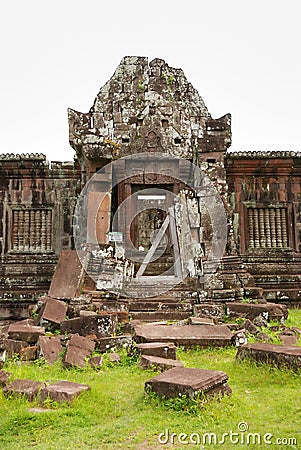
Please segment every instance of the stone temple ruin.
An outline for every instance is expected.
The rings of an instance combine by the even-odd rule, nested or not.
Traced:
[[[89,112],[83,114],[69,108],[68,113],[71,146],[75,151],[74,162],[47,162],[43,154],[0,154],[0,243],[1,263],[0,294],[0,318],[2,322],[27,318],[29,309],[35,305],[40,296],[48,293],[56,265],[62,271],[54,277],[49,296],[72,302],[81,295],[91,298],[98,308],[105,310],[112,309],[115,300],[134,318],[145,320],[166,318],[181,319],[198,314],[222,315],[242,300],[300,305],[301,215],[300,152],[231,152],[231,115],[227,114],[217,119],[213,119],[199,94],[187,80],[182,70],[169,67],[163,60],[157,59],[150,62],[145,57],[125,57],[110,80],[100,90]]]
[[[141,355],[140,368],[156,367],[167,372],[148,381],[144,388],[169,396],[201,392],[229,394],[228,377],[224,372],[184,368],[176,358],[176,346],[199,347],[236,345],[239,349],[237,359],[248,357],[257,361],[273,362],[298,370],[300,366],[300,347],[296,346],[301,330],[289,330],[283,324],[287,316],[287,307],[300,306],[301,284],[301,154],[293,152],[231,152],[231,115],[227,114],[217,119],[212,118],[199,94],[187,80],[182,70],[169,67],[163,60],[140,57],[124,57],[110,80],[101,88],[88,114],[68,109],[70,144],[75,151],[74,162],[47,162],[43,154],[0,154],[0,323],[3,327],[0,337],[0,363],[17,353],[23,361],[42,357],[51,364],[61,357],[65,367],[101,366],[103,357],[93,355],[94,349],[101,353],[119,346],[131,348],[133,336]],[[41,389],[48,396],[54,390],[54,399],[71,398],[89,387],[32,385],[28,380],[14,380],[3,392],[27,392],[28,398]],[[277,329],[284,346],[263,343],[247,344],[246,331],[262,342],[269,339],[259,328],[270,320],[278,320]],[[224,323],[226,317],[232,319],[244,317],[243,325]],[[111,353],[111,361],[118,362],[119,354]],[[8,375],[2,372],[3,384],[7,383]]]

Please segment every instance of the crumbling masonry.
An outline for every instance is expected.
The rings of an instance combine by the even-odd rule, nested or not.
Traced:
[[[101,88],[88,114],[68,109],[70,143],[75,152],[74,162],[47,162],[43,154],[0,155],[0,321],[28,318],[28,307],[48,290],[61,251],[73,249],[79,234],[85,235],[80,249],[91,253],[89,274],[96,275],[84,280],[81,289],[89,293],[99,292],[98,302],[106,284],[116,291],[113,281],[117,268],[110,266],[108,257],[100,262],[98,256],[108,251],[108,237],[122,240],[123,261],[132,261],[130,280],[125,296],[130,302],[130,310],[149,312],[150,304],[146,298],[155,282],[148,279],[161,276],[160,286],[167,284],[164,296],[180,300],[187,308],[184,312],[201,311],[223,303],[255,299],[291,304],[300,304],[301,284],[301,154],[292,152],[231,152],[231,116],[227,114],[219,119],[212,118],[199,94],[186,79],[182,70],[169,67],[163,60],[157,59],[150,62],[144,57],[125,57],[110,80]],[[226,223],[225,249],[217,267],[210,267],[209,255],[215,238],[214,219],[203,200],[206,195],[221,199]],[[170,220],[152,258],[148,262],[147,255],[167,216]],[[84,193],[85,215],[73,215],[82,189],[89,183],[90,188]],[[169,289],[167,276],[175,277],[181,274],[182,280]],[[191,165],[200,169],[200,180],[193,173],[191,187]],[[136,277],[142,262],[146,260],[142,278]],[[165,250],[155,257],[165,238]]]

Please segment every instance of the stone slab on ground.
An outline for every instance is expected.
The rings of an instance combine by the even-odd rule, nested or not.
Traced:
[[[298,345],[299,337],[300,336],[296,334],[292,331],[293,332],[284,332],[279,334],[279,338],[284,345],[289,346],[294,346]]]
[[[101,352],[105,352],[113,349],[126,348],[130,348],[132,344],[132,337],[129,335],[121,335],[119,336],[115,336],[99,338],[96,344],[96,348]]]
[[[173,342],[153,342],[149,343],[145,343],[137,344],[137,349],[143,354],[141,355],[145,355],[158,356],[156,357],[171,359],[176,360],[176,356],[177,348]]]
[[[40,382],[27,379],[15,379],[15,380],[7,385],[3,390],[4,395],[8,395],[7,396],[16,394],[17,395],[22,395],[26,396],[29,401],[33,401],[35,397],[37,397],[40,391],[44,386],[45,388],[45,383]]]
[[[0,387],[5,387],[8,383],[12,374],[9,372],[4,371],[6,370],[0,370]]]
[[[207,396],[231,394],[231,389],[228,384],[228,375],[224,372],[220,371],[191,368],[177,367],[162,373],[149,380],[145,384],[145,392],[154,392],[167,398],[171,398],[181,396],[193,397],[198,394],[204,394]]]
[[[115,364],[117,364],[121,362],[121,358],[119,354],[115,352],[111,353],[109,353],[108,356],[109,361]]]
[[[94,351],[95,347],[95,342],[92,340],[86,337],[81,336],[77,334],[73,334],[75,335],[71,335],[70,339],[69,339],[67,347],[68,346],[72,346],[86,350],[91,353]]]
[[[111,336],[116,333],[118,324],[117,317],[116,313],[108,313],[106,314],[99,314],[95,316],[83,316],[63,321],[60,326],[61,333],[72,333],[76,334],[77,333],[82,336],[85,336],[95,334],[98,338]]]
[[[8,339],[19,340],[24,341],[30,344],[36,344],[40,336],[45,335],[45,327],[36,326],[21,322],[17,322],[10,325],[8,329]]]
[[[64,402],[69,402],[71,401],[82,393],[90,390],[90,386],[73,382],[62,380],[44,387],[41,391],[40,396],[41,401],[44,402],[48,398],[59,403]]]
[[[237,352],[236,357],[237,360],[242,360],[246,358],[256,362],[265,363],[271,364],[281,368],[286,367],[296,371],[301,369],[301,347],[293,346],[287,346],[274,344],[264,343],[257,343],[253,344],[250,344],[240,347]]]
[[[87,266],[89,258],[89,253],[83,251],[69,250],[63,250],[61,254],[53,276],[48,294],[51,297],[57,299],[71,299],[79,295],[84,276],[85,276],[85,267]],[[83,261],[83,264],[80,262]]]
[[[68,307],[64,302],[50,297],[43,297],[44,300],[41,309],[38,320],[38,324],[44,321],[52,322],[50,323],[60,324],[65,319]]]
[[[204,317],[200,317],[190,316],[188,320],[188,324],[193,325],[203,325],[205,324],[210,325],[214,325],[214,323],[211,318]]]
[[[193,325],[183,325],[179,326],[175,325],[162,325],[160,326],[148,324],[149,325],[139,325],[135,326],[135,339],[138,343],[159,341],[164,342],[173,342],[178,346],[182,346],[185,348],[190,348],[196,346],[203,348],[207,348],[208,346],[221,347],[232,345],[231,338],[232,340],[232,334],[228,328],[220,325],[201,325],[197,326]]]
[[[226,309],[227,315],[231,318],[244,317],[248,319],[253,320],[257,317],[261,315],[264,319],[268,321],[275,320],[283,322],[287,319],[288,315],[288,310],[286,306],[282,304],[268,303],[257,304],[255,303],[241,303],[237,302],[235,303],[226,303]]]
[[[11,339],[1,339],[0,342],[0,350],[4,350],[5,352],[5,359],[13,357],[13,355],[18,354],[19,354],[21,349],[27,347],[28,343],[24,341]]]
[[[19,353],[20,357],[20,361],[35,361],[37,358],[37,354],[38,348],[35,344],[35,346],[28,346],[24,348],[21,349]]]
[[[66,352],[63,359],[63,363],[65,367],[81,367],[79,368],[85,367],[87,358],[90,357],[95,347],[95,342],[89,339],[82,336],[76,335],[72,335],[67,345]]]
[[[175,367],[183,367],[183,363],[179,360],[171,359],[164,358],[150,355],[143,355],[142,353],[139,363],[139,367],[146,370],[147,369],[153,369],[161,371],[165,371]]]
[[[103,364],[103,360],[102,356],[98,355],[97,356],[91,357],[88,362],[89,362],[89,365],[93,368],[98,368],[102,366]]]
[[[39,353],[40,357],[42,357],[48,362],[46,363],[52,364],[58,360],[63,350],[63,348],[60,337],[58,336],[40,336],[38,341]]]

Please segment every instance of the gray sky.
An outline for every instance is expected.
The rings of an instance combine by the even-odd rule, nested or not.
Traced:
[[[301,34],[299,0],[226,0],[149,1],[125,0],[104,1],[98,0],[10,0],[2,3],[0,18],[1,73],[0,94],[1,153],[37,152],[46,154],[49,160],[72,160],[74,153],[68,142],[67,107],[88,113],[100,88],[112,75],[123,56],[132,55],[164,59],[170,66],[182,68],[188,79],[201,94],[213,118],[217,118],[228,112],[232,113],[233,150],[300,150],[299,140],[301,93],[301,65],[300,50]]]

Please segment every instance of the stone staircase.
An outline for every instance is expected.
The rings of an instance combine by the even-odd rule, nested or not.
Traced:
[[[287,304],[291,307],[295,306],[300,307],[301,301],[301,258],[295,258],[295,260],[290,262],[288,272],[288,266],[286,262],[273,261],[272,257],[263,259],[258,257],[256,263],[250,264],[250,269],[254,278],[255,284],[263,290],[263,297],[268,301]],[[248,269],[248,262],[246,262],[246,266]]]

